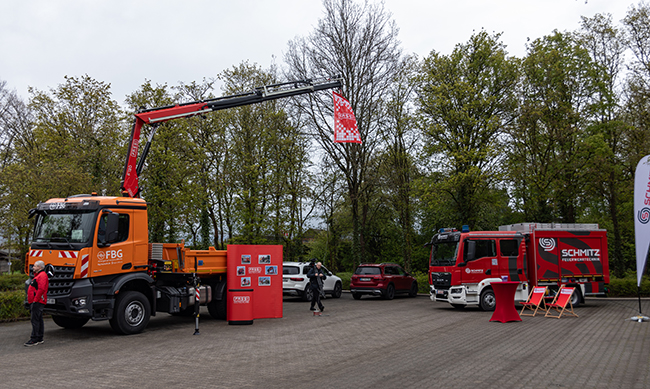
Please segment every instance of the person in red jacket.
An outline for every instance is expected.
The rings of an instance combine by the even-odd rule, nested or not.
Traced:
[[[44,330],[43,309],[47,301],[47,294],[49,283],[47,274],[44,270],[45,266],[44,262],[39,260],[33,265],[34,277],[31,282],[27,292],[28,296],[28,303],[30,303],[32,331],[30,340],[23,344],[28,347],[43,343]]]

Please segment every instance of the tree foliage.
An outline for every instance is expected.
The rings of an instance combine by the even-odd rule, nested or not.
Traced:
[[[192,247],[225,249],[228,243],[283,244],[285,260],[317,258],[334,270],[352,270],[359,262],[399,262],[412,272],[426,271],[428,255],[422,244],[428,241],[436,228],[469,225],[474,231],[517,222],[597,223],[608,230],[611,267],[620,277],[634,267],[632,191],[635,165],[650,149],[650,8],[643,2],[631,7],[619,25],[608,14],[582,18],[578,31],[553,31],[530,42],[522,59],[509,56],[500,34],[478,31],[447,54],[433,50],[424,60],[401,52],[397,25],[383,4],[352,0],[323,0],[323,15],[310,34],[290,40],[282,69],[243,62],[211,78],[170,86],[145,81],[126,99],[127,116],[111,96],[110,85],[87,76],[65,77],[60,85],[47,91],[32,90],[25,101],[0,80],[0,234],[5,248],[21,258],[28,248],[31,232],[28,210],[46,199],[93,192],[117,196],[134,111],[214,98],[218,94],[233,95],[280,81],[340,76],[344,83],[341,92],[349,100],[357,118],[363,144],[333,143],[331,94],[326,92],[235,108],[143,128],[142,141],[154,138],[141,178],[142,195],[148,202],[150,242],[185,242]]]

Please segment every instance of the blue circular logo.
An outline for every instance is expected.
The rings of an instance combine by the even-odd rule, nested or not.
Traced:
[[[645,207],[647,208],[642,208],[638,213],[638,218],[639,222],[643,224],[647,224],[650,220],[650,208],[649,208]]]

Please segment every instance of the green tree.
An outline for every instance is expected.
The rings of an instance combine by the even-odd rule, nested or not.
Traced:
[[[3,235],[17,242],[21,256],[27,249],[30,240],[31,224],[27,219],[28,210],[37,204],[50,198],[65,197],[76,194],[96,192],[101,194],[118,195],[121,170],[121,161],[125,151],[125,129],[122,113],[117,103],[111,98],[110,85],[95,80],[86,75],[80,78],[66,77],[64,83],[47,92],[30,89],[31,97],[27,107],[14,97],[12,116],[4,130],[6,142],[3,151],[5,158],[0,177],[3,193],[0,197],[2,205]]]
[[[582,202],[589,179],[588,168],[593,162],[594,151],[585,128],[594,120],[594,107],[600,87],[600,69],[591,59],[588,52],[572,35],[555,31],[552,35],[537,39],[529,46],[527,55],[523,62],[520,111],[517,125],[512,127],[509,169],[515,197],[527,220],[539,222],[549,222],[558,221],[568,223],[576,222],[584,206]]]
[[[507,127],[513,122],[516,104],[515,88],[518,77],[517,61],[508,56],[499,34],[491,35],[482,31],[473,35],[467,43],[457,45],[448,57],[433,51],[424,61],[418,104],[424,135],[423,157],[431,171],[427,176],[422,186],[423,198],[438,215],[437,219],[448,225],[467,224],[473,229],[492,228],[494,212],[504,194],[498,190],[502,184],[503,135]]]
[[[192,192],[187,186],[193,175],[191,158],[186,158],[188,152],[193,149],[192,144],[188,141],[187,127],[183,121],[178,120],[166,122],[156,127],[152,126],[143,126],[141,140],[148,140],[155,130],[155,136],[140,177],[141,196],[148,201],[149,234],[151,242],[171,242],[180,241],[181,231],[185,225],[187,205],[191,204]],[[150,81],[146,81],[140,88],[125,99],[129,107],[134,111],[144,108],[151,108],[165,106],[172,104],[179,99],[169,91],[166,85],[153,86]]]
[[[583,217],[590,221],[598,220],[601,227],[611,231],[609,259],[611,263],[610,267],[621,277],[627,268],[624,252],[630,248],[624,242],[633,235],[628,223],[620,223],[627,211],[627,204],[632,200],[630,186],[631,180],[624,163],[624,141],[630,126],[624,122],[620,103],[621,99],[620,76],[623,65],[623,53],[625,49],[625,42],[622,32],[613,25],[611,15],[598,14],[591,18],[582,17],[581,29],[577,33],[578,40],[587,50],[593,62],[600,70],[596,74],[597,80],[593,108],[593,120],[587,128],[586,134],[594,152],[592,164],[585,166],[590,178],[586,183],[585,203],[587,202],[587,213]]]
[[[386,146],[382,172],[384,176],[383,188],[392,212],[395,216],[395,223],[400,235],[399,241],[401,249],[401,255],[405,269],[410,272],[412,260],[415,232],[414,227],[415,219],[413,182],[418,173],[414,158],[418,147],[421,147],[416,117],[413,108],[417,84],[416,77],[419,71],[419,62],[415,56],[408,56],[403,59],[400,72],[395,77],[386,111],[386,125],[379,132]]]

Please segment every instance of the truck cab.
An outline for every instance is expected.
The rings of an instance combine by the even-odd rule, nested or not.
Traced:
[[[128,334],[141,332],[156,311],[177,314],[191,314],[195,306],[195,289],[201,290],[199,304],[207,305],[211,316],[224,320],[226,312],[226,251],[212,248],[205,250],[191,250],[182,243],[148,243],[147,202],[139,198],[97,196],[93,194],[51,199],[39,205],[29,213],[35,217],[34,236],[27,256],[25,272],[29,273],[35,261],[43,260],[50,270],[48,297],[44,312],[51,314],[54,322],[63,328],[79,328],[90,320],[108,320],[117,333]],[[212,289],[216,292],[213,300]]]
[[[514,299],[525,300],[528,293],[528,280],[526,276],[525,246],[524,237],[521,233],[510,231],[491,231],[471,232],[465,226],[462,231],[450,228],[441,229],[430,241],[431,250],[430,261],[430,298],[434,301],[445,301],[458,309],[470,305],[476,305],[485,310],[493,310],[496,304],[491,283],[501,281],[506,276],[508,280],[520,282]]]

